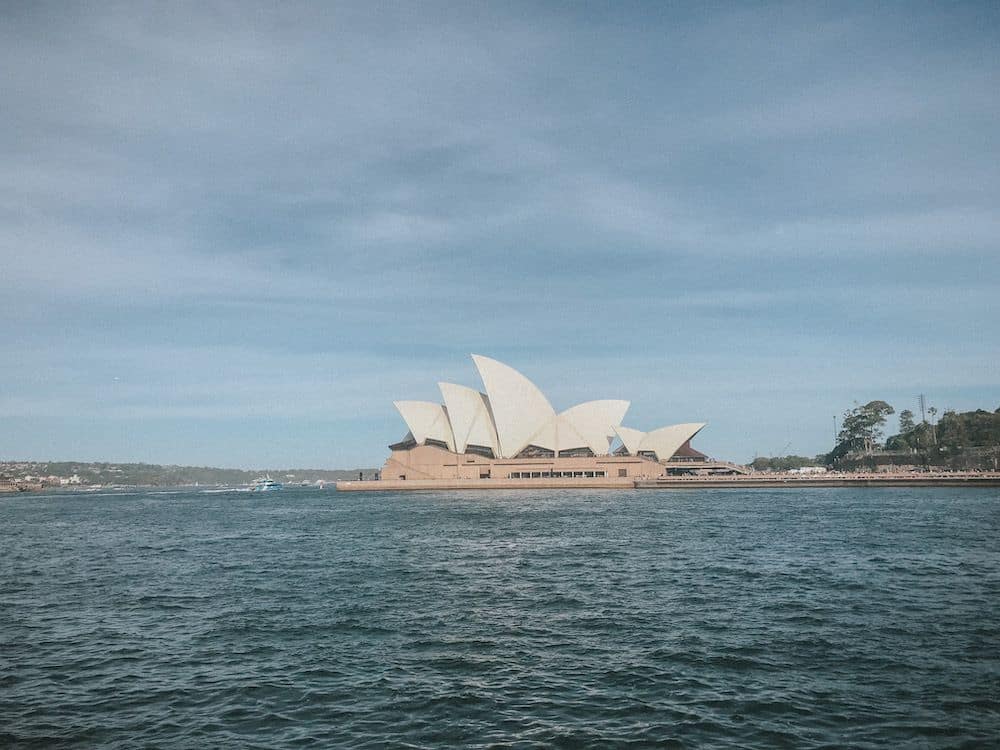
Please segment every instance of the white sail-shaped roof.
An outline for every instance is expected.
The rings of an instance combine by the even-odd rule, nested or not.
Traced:
[[[623,400],[600,400],[581,403],[557,414],[544,394],[525,376],[508,365],[482,355],[471,355],[482,379],[486,394],[458,384],[439,383],[445,404],[422,401],[400,401],[394,402],[410,430],[407,438],[421,445],[432,440],[447,446],[452,452],[464,453],[472,446],[488,447],[496,458],[515,458],[529,445],[558,453],[588,448],[594,455],[607,455],[615,435],[619,436],[626,451],[633,455],[648,451],[656,454],[660,460],[669,460],[683,444],[703,428],[704,422],[668,426],[646,433],[622,426],[621,422],[630,404]]]
[[[621,440],[627,452],[632,455],[636,455],[640,449],[641,443],[646,434],[639,430],[618,425],[613,429]]]
[[[455,443],[455,450],[459,453],[465,453],[468,444],[491,448],[495,456],[499,456],[499,447],[487,396],[474,389],[461,385],[443,382],[438,384],[445,402],[448,416],[450,420]]]
[[[659,460],[668,461],[684,443],[691,438],[704,427],[706,423],[690,423],[669,426],[657,429],[645,434],[640,442],[639,451],[653,451]]]
[[[555,416],[555,411],[543,393],[521,373],[509,366],[490,358],[478,355],[471,355],[482,379],[491,407],[498,440],[500,457],[510,458],[515,456],[530,443],[531,438]]]
[[[576,428],[573,424],[559,415],[554,415],[534,434],[527,441],[526,445],[532,445],[551,450],[558,455],[559,451],[590,447],[585,438]]]
[[[394,404],[409,428],[414,440],[419,444],[424,444],[427,439],[432,439],[445,443],[451,451],[455,451],[455,443],[447,410],[443,405],[432,402],[422,401],[396,401]]]
[[[583,439],[583,445],[574,447],[589,447],[595,455],[606,455],[615,434],[615,427],[619,426],[631,402],[620,400],[597,400],[579,404],[564,411],[559,415],[560,419],[570,424]]]
[[[558,450],[557,416],[554,416],[546,422],[527,440],[526,445],[532,445],[554,451]]]

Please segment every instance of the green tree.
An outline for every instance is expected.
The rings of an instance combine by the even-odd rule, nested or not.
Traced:
[[[837,449],[846,448],[841,454],[853,450],[874,451],[882,436],[882,431],[888,416],[894,413],[894,409],[886,402],[881,400],[876,400],[847,411],[844,415]]]
[[[916,424],[910,432],[892,436],[886,442],[886,447],[893,450],[912,450],[916,455],[914,459],[927,465],[948,465],[958,469],[973,468],[995,470],[1000,464],[1000,408],[993,412],[981,410],[960,413],[950,409],[943,411],[935,425],[926,420]],[[835,460],[842,454],[832,455]],[[937,416],[936,411],[930,416]]]
[[[912,431],[915,427],[914,415],[912,411],[907,409],[900,412],[899,417],[899,427],[900,433],[904,435]]]

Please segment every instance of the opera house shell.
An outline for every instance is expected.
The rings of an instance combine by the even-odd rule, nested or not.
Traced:
[[[676,424],[645,432],[621,425],[630,403],[622,400],[587,401],[557,413],[542,391],[519,371],[499,361],[479,355],[471,355],[483,383],[484,392],[454,383],[438,383],[443,403],[423,401],[398,401],[394,403],[409,430],[403,439],[390,447],[392,453],[382,469],[382,479],[578,479],[655,477],[662,473],[663,464],[706,425],[702,423]]]

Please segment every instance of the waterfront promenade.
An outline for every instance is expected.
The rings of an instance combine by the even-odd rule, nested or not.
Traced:
[[[825,474],[777,474],[759,473],[744,475],[674,476],[654,478],[610,478],[462,479],[344,481],[336,482],[337,491],[387,491],[525,489],[561,489],[598,488],[621,489],[674,489],[808,487],[893,487],[936,486],[1000,486],[1000,472],[882,472],[860,473],[833,472]]]
[[[635,480],[634,484],[637,489],[701,488],[737,487],[741,488],[790,486],[795,487],[851,487],[976,486],[1000,486],[1000,472],[874,472],[862,473],[832,472],[825,474],[770,474],[760,473],[738,476],[718,476],[666,477],[644,480]]]

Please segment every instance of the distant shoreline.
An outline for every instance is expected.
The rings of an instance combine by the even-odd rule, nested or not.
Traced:
[[[30,494],[42,492],[55,494],[76,495],[84,495],[100,492],[124,492],[136,490],[148,491],[153,490],[169,491],[204,490],[215,492],[247,492],[251,489],[249,484],[207,484],[203,483],[179,484],[127,484],[105,485],[51,485],[30,483],[17,485],[8,485],[0,484],[0,496],[11,495]],[[284,489],[302,490],[309,489],[333,489],[335,484],[333,480],[325,480],[320,483],[312,483],[304,485],[297,483],[286,485]]]
[[[305,485],[289,484],[290,489],[335,489],[342,492],[402,492],[468,490],[557,489],[721,489],[839,487],[1000,487],[1000,472],[964,472],[833,473],[810,475],[760,473],[748,475],[674,476],[651,479],[619,478],[557,478],[523,479],[344,480]],[[145,484],[73,486],[53,486],[34,484],[0,485],[0,495],[5,496],[43,492],[83,495],[100,491],[159,490],[195,489],[225,491],[246,490],[246,484],[195,484],[167,485]]]
[[[136,488],[206,486],[224,487],[247,486],[260,476],[272,476],[289,485],[328,483],[346,479],[374,479],[378,470],[374,468],[332,469],[298,468],[274,469],[236,469],[205,466],[193,466],[95,461],[58,461],[2,460],[0,464],[0,493],[62,488],[125,487]]]

